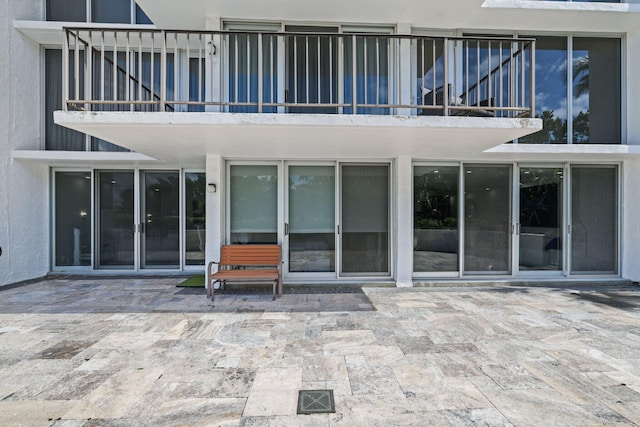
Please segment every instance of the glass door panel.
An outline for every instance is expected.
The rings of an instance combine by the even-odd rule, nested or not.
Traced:
[[[146,172],[142,173],[143,192],[142,209],[141,208],[143,229],[141,244],[142,251],[141,268],[179,268],[180,264],[179,199],[179,172]]]
[[[519,271],[526,271],[536,270],[563,271],[563,243],[562,234],[563,212],[563,168],[520,168],[519,203],[520,207],[519,218],[520,227],[519,240]]]
[[[99,171],[98,176],[98,207],[99,211],[98,220],[98,266],[104,268],[134,268],[135,245],[134,240],[134,171]]]
[[[451,272],[458,271],[459,267],[458,196],[459,166],[414,166],[414,249],[413,256],[414,272]]]
[[[464,234],[464,273],[469,274],[508,274],[511,270],[511,166],[465,165],[464,170],[464,187],[465,191],[464,208],[465,221]]]
[[[335,166],[290,166],[288,170],[288,236],[289,258],[288,266],[289,272],[335,272]]]
[[[74,172],[58,171],[55,175],[55,266],[91,266],[91,224],[92,220],[91,197],[91,171]]]
[[[278,172],[276,165],[230,165],[230,244],[278,244],[277,232],[278,210],[278,184],[277,180]]]
[[[616,167],[578,166],[571,166],[571,274],[610,274],[617,273],[618,245],[618,209],[618,180]]]
[[[389,247],[389,165],[341,165],[341,222],[342,226],[341,235],[341,272],[345,275],[367,275],[390,274]]]
[[[185,209],[186,215],[185,220],[185,265],[205,265],[206,217],[205,191],[206,185],[206,177],[205,173],[188,173],[185,173]]]

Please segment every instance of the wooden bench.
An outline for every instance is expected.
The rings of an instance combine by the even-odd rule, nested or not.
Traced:
[[[224,245],[221,249],[220,262],[213,261],[208,264],[207,273],[207,296],[214,300],[214,283],[220,283],[220,289],[224,289],[226,282],[247,282],[268,281],[273,282],[273,297],[275,301],[277,291],[278,296],[282,296],[281,257],[281,245]],[[218,271],[213,273],[213,265],[218,265]],[[274,268],[246,268],[248,267],[276,267]]]

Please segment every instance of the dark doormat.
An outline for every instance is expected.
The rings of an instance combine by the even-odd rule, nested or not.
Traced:
[[[298,398],[297,414],[335,413],[335,406],[333,394],[333,390],[300,390]]]

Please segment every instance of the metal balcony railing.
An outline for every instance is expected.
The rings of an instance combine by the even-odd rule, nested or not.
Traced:
[[[63,55],[63,109],[91,111],[213,111],[223,112],[406,115],[456,115],[498,117],[534,117],[535,43],[533,39],[459,37],[431,37],[387,34],[303,33],[143,30],[66,28]]]

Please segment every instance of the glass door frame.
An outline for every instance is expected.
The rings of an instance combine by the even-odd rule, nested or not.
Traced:
[[[52,167],[49,172],[50,186],[50,199],[49,236],[50,270],[54,272],[71,271],[90,271],[94,270],[97,263],[95,247],[96,249],[96,214],[95,210],[96,202],[96,188],[94,184],[95,178],[94,169],[90,167],[88,168],[78,168]],[[93,211],[90,216],[90,246],[91,250],[90,257],[90,262],[88,266],[59,266],[56,262],[56,235],[57,231],[56,224],[56,173],[63,172],[88,173],[90,180],[90,206]]]
[[[283,274],[285,279],[300,280],[309,280],[332,279],[337,278],[341,252],[338,247],[339,243],[339,234],[338,232],[340,220],[338,209],[339,201],[339,187],[338,166],[336,161],[299,161],[293,160],[291,161],[285,161],[283,165],[283,178],[281,186],[278,188],[283,188],[282,203],[281,221],[278,221],[283,224],[282,234],[282,257],[284,262],[283,269]],[[334,168],[334,237],[335,241],[334,252],[334,272],[290,272],[289,247],[290,249],[288,226],[283,225],[290,223],[289,212],[290,207],[289,200],[289,166],[321,166]]]
[[[185,234],[184,229],[184,177],[184,171],[181,169],[162,169],[136,169],[138,188],[138,199],[134,199],[134,205],[137,204],[137,208],[138,214],[136,218],[137,222],[135,227],[137,242],[137,255],[135,260],[137,264],[137,270],[152,271],[178,271],[184,269],[184,238]],[[144,260],[146,256],[146,244],[147,222],[145,218],[147,204],[146,197],[146,173],[169,173],[178,175],[178,183],[177,187],[178,193],[178,260],[177,269],[172,264],[167,267],[159,266],[146,267]]]
[[[464,196],[463,168],[461,162],[440,162],[418,161],[413,161],[411,165],[412,178],[411,179],[412,202],[411,206],[412,236],[414,240],[416,238],[415,233],[416,229],[415,224],[415,215],[414,210],[415,202],[414,198],[415,194],[415,168],[421,166],[442,168],[447,167],[458,168],[457,195],[457,226],[458,240],[457,244],[458,252],[457,269],[452,271],[415,271],[415,266],[412,261],[412,276],[415,281],[419,281],[423,279],[446,278],[460,278],[461,276],[464,253],[464,243],[463,239],[464,231]],[[410,255],[414,257],[414,250]]]
[[[568,163],[560,163],[520,162],[514,164],[514,169],[513,176],[514,180],[513,187],[513,216],[512,221],[514,225],[514,229],[512,247],[512,261],[513,277],[559,277],[568,276],[568,265],[570,249],[568,242],[569,237],[567,233],[569,220],[569,181],[568,177],[570,169]],[[520,270],[520,237],[521,233],[520,214],[520,179],[521,169],[526,169],[528,168],[553,169],[561,169],[563,173],[563,177],[561,185],[562,193],[561,204],[562,220],[560,226],[560,231],[559,235],[562,239],[563,245],[562,256],[562,269],[546,271],[544,270]]]
[[[225,244],[231,244],[231,166],[276,166],[277,186],[277,216],[276,227],[277,243],[282,245],[284,232],[284,191],[282,185],[284,180],[283,161],[279,160],[267,160],[263,161],[253,160],[226,160],[225,164],[224,203],[224,236],[221,236],[221,241]],[[282,247],[283,259],[284,261],[284,247]],[[283,272],[287,267],[283,266]]]
[[[92,204],[94,211],[92,218],[93,229],[92,236],[93,240],[92,269],[107,272],[171,272],[191,270],[197,270],[191,266],[185,266],[184,241],[185,232],[184,219],[185,212],[184,199],[185,172],[191,172],[192,170],[165,168],[154,169],[137,167],[129,168],[106,168],[94,167],[92,171]],[[143,249],[142,217],[144,205],[143,196],[143,177],[145,172],[160,172],[177,173],[179,178],[178,189],[179,241],[179,264],[177,268],[143,268],[142,256],[144,256]],[[133,217],[132,227],[134,235],[134,262],[132,268],[111,268],[99,265],[100,245],[99,229],[100,223],[98,217],[100,209],[99,190],[99,184],[98,177],[100,172],[129,172],[133,173],[134,190]],[[198,266],[201,271],[204,267]]]
[[[460,236],[460,268],[459,272],[460,278],[482,280],[492,278],[513,278],[515,275],[515,265],[513,264],[516,250],[515,231],[517,226],[514,221],[516,209],[514,202],[515,187],[517,182],[515,177],[516,171],[515,162],[483,162],[469,161],[460,163],[460,216],[462,219],[459,230]],[[508,181],[510,188],[507,193],[510,199],[508,203],[510,211],[508,215],[510,222],[510,235],[508,241],[509,246],[508,255],[509,269],[505,271],[488,272],[480,271],[465,271],[466,243],[466,230],[467,226],[466,209],[466,188],[467,174],[464,169],[467,167],[509,167],[509,177]]]
[[[383,280],[395,277],[396,243],[396,235],[395,228],[397,224],[394,213],[394,208],[397,203],[396,194],[394,189],[395,185],[395,172],[394,161],[381,159],[380,161],[360,161],[356,160],[342,161],[336,161],[336,171],[337,169],[336,184],[338,193],[336,193],[337,201],[336,209],[338,221],[336,223],[338,238],[336,242],[336,274],[339,279],[346,280],[367,280],[377,278]],[[342,181],[343,175],[342,170],[342,166],[384,166],[388,167],[388,231],[387,253],[388,251],[388,272],[376,273],[365,273],[361,274],[355,273],[342,274],[342,239],[343,235],[342,224],[342,210],[343,206]]]
[[[565,219],[566,225],[564,237],[567,243],[567,248],[565,256],[565,276],[575,278],[587,279],[594,278],[602,278],[621,277],[623,266],[623,222],[624,199],[623,197],[624,185],[623,162],[590,162],[567,162],[565,165],[565,184],[567,187],[566,217]],[[573,167],[615,168],[616,172],[616,236],[615,248],[617,252],[616,261],[616,271],[612,273],[606,272],[602,273],[598,272],[573,272],[572,261],[572,252],[573,226],[572,222],[573,211],[572,207],[573,197],[572,189],[573,183],[573,175],[572,171]]]

